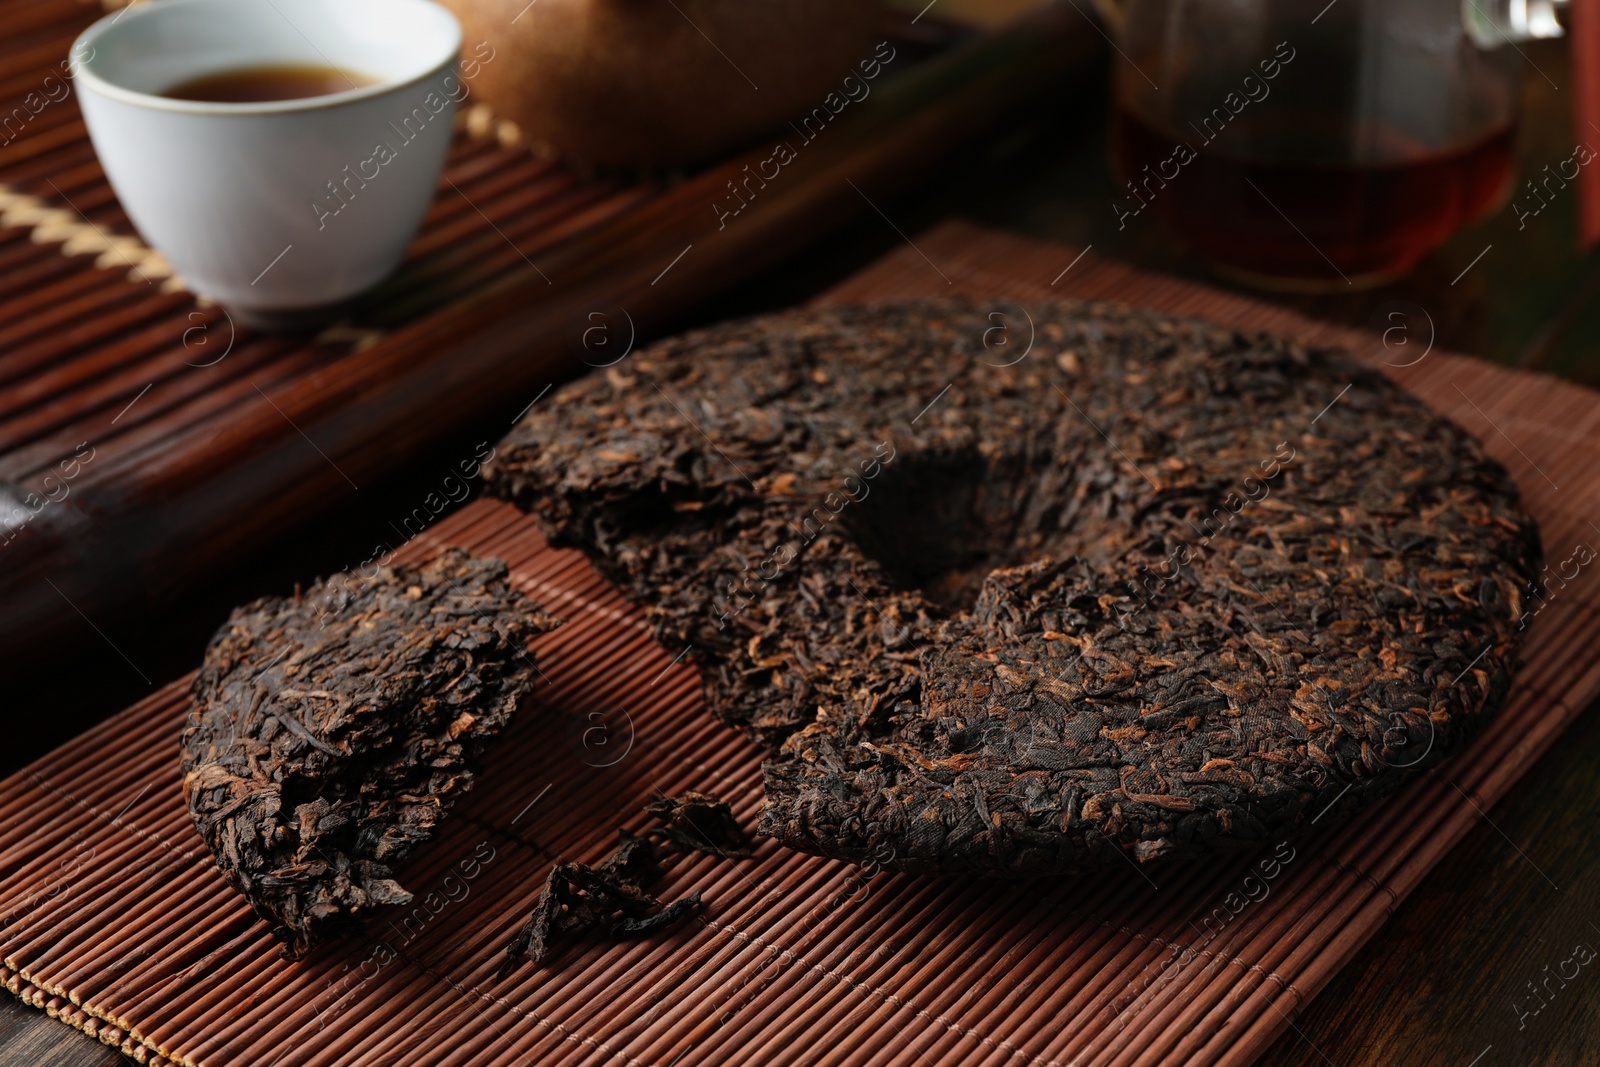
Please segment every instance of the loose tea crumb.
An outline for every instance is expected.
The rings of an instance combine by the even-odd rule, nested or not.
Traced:
[[[770,748],[760,831],[792,847],[886,867],[1021,876],[1255,847],[1307,827],[1334,824],[1460,749],[1504,704],[1520,640],[1521,603],[1539,572],[1539,537],[1505,471],[1466,433],[1346,354],[1134,309],[1070,302],[1017,305],[946,299],[816,308],[720,325],[656,344],[538,404],[497,448],[488,486],[539,517],[555,543],[578,545],[644,612],[659,642],[697,658],[710,710]]]
[[[711,795],[690,791],[675,797],[661,797],[649,802],[644,811],[668,822],[666,826],[649,830],[649,836],[660,843],[663,850],[676,852],[697,851],[732,858],[748,858],[751,854],[751,841],[734,816],[729,804]]]
[[[412,900],[393,874],[471,785],[477,760],[531,687],[534,665],[526,642],[559,622],[534,610],[509,587],[505,564],[450,549],[425,566],[384,566],[372,578],[338,576],[292,598],[264,598],[237,610],[213,638],[193,686],[193,702],[182,740],[185,797],[193,818],[225,876],[269,923],[289,959],[301,958],[320,940],[378,907]]]
[[[698,909],[701,903],[698,891],[665,906],[631,875],[608,861],[596,869],[577,862],[557,862],[550,872],[532,913],[506,950],[506,960],[499,973],[503,978],[525,957],[540,966],[555,956],[563,941],[576,940],[582,933],[599,930],[614,941],[644,936],[667,929]]]
[[[714,796],[690,791],[675,797],[661,797],[651,801],[644,811],[668,821],[669,826],[653,828],[642,838],[619,828],[619,847],[595,868],[564,860],[553,866],[530,916],[508,946],[499,977],[504,977],[525,957],[539,966],[554,958],[563,943],[578,940],[583,934],[598,930],[613,941],[641,937],[668,929],[699,909],[702,902],[698,890],[666,905],[645,889],[665,875],[660,862],[665,855],[695,850],[730,858],[747,858],[750,854],[748,836],[737,823],[728,804]]]

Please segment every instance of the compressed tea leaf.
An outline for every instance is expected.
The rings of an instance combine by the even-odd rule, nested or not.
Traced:
[[[499,972],[503,976],[525,957],[540,966],[554,957],[563,942],[575,940],[585,933],[599,932],[614,940],[646,936],[669,928],[698,909],[701,902],[697,891],[666,906],[644,887],[663,876],[655,844],[621,830],[619,848],[593,869],[578,862],[557,862],[552,868],[531,914],[506,949],[506,959]]]
[[[735,818],[728,803],[712,795],[689,791],[674,797],[661,797],[651,801],[645,808],[646,813],[663,819],[668,825],[650,830],[648,835],[665,851],[698,851],[730,858],[748,858],[751,854],[751,841]]]
[[[395,879],[395,872],[471,785],[476,762],[530,688],[535,667],[526,642],[557,624],[511,590],[505,565],[451,549],[423,567],[401,564],[380,568],[374,577],[340,576],[292,598],[264,598],[235,611],[213,639],[192,688],[193,703],[182,739],[185,796],[191,815],[226,877],[271,925],[290,959],[299,958],[327,934],[383,905],[408,903],[412,896]]]
[[[471,785],[476,761],[530,688],[534,667],[527,640],[557,624],[512,592],[502,561],[476,559],[452,548],[425,566],[383,566],[372,578],[340,576],[292,598],[264,598],[235,611],[213,639],[193,686],[193,705],[182,739],[185,795],[192,817],[227,878],[271,925],[289,958],[300,958],[325,934],[385,904],[407,903],[412,896],[394,880],[395,871]]]
[[[644,611],[659,642],[698,660],[710,710],[769,747],[760,831],[792,847],[886,867],[1020,876],[1256,847],[1308,826],[1330,826],[1461,748],[1504,703],[1542,551],[1507,473],[1466,433],[1346,354],[1138,310],[1086,303],[993,304],[946,299],[816,308],[721,325],[660,343],[537,404],[497,448],[489,488],[539,517],[555,543],[576,544]]]
[[[563,941],[574,940],[585,933],[597,931],[614,940],[645,936],[669,928],[699,908],[701,901],[698,891],[665,906],[645,889],[665,875],[660,860],[673,853],[699,851],[736,859],[750,856],[749,840],[738,825],[727,803],[712,795],[689,791],[674,797],[658,797],[647,804],[644,812],[667,821],[667,826],[651,828],[643,838],[620,828],[618,848],[593,869],[577,862],[557,862],[551,870],[531,915],[508,946],[500,973],[503,977],[524,957],[542,965],[554,956]]]

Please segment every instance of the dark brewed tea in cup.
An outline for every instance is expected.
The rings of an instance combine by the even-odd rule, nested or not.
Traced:
[[[374,84],[377,80],[355,72],[324,65],[265,65],[218,72],[187,80],[161,93],[168,98],[205,102],[238,103],[300,99],[344,92]]]

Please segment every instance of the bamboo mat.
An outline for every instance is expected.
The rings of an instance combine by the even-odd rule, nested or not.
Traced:
[[[698,856],[674,860],[662,897],[700,890],[709,906],[700,921],[653,940],[571,949],[551,971],[525,967],[497,981],[501,949],[525,916],[554,857],[596,861],[612,847],[618,823],[641,829],[640,805],[651,791],[716,790],[748,825],[759,806],[758,752],[702,712],[695,669],[651,641],[640,619],[573,550],[550,550],[530,520],[501,502],[477,500],[406,546],[413,558],[450,544],[506,559],[519,586],[570,622],[535,645],[545,685],[492,755],[478,788],[404,873],[418,904],[297,965],[281,961],[266,931],[216,873],[182,806],[176,743],[188,679],[177,682],[0,783],[0,978],[24,999],[149,1063],[268,1065],[607,1063],[685,1067],[698,1064],[1247,1064],[1260,1054],[1434,865],[1600,691],[1598,583],[1582,572],[1536,618],[1513,703],[1470,750],[1352,824],[1293,841],[1267,859],[1133,869],[1027,887],[866,872],[762,843],[744,864]],[[1370,337],[1307,321],[1278,308],[955,222],[929,233],[840,286],[827,299],[962,292],[1009,301],[1011,311],[1056,294],[1112,298],[1353,344],[1377,362],[1388,353]],[[1553,564],[1595,539],[1600,397],[1581,388],[1436,351],[1394,376],[1480,436],[1521,484]]]

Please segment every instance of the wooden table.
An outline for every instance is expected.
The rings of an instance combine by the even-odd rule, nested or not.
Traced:
[[[1398,909],[1386,928],[1311,1006],[1262,1062],[1269,1065],[1447,1064],[1455,1067],[1600,1062],[1599,957],[1564,986],[1552,977],[1540,1011],[1527,986],[1554,973],[1579,942],[1600,951],[1600,849],[1591,844],[1590,821],[1600,794],[1600,720],[1585,719]],[[1373,325],[1397,305],[1412,309],[1411,329],[1430,319],[1439,345],[1600,385],[1600,256],[1579,254],[1573,243],[1573,201],[1560,198],[1522,231],[1508,212],[1456,237],[1407,280],[1354,296],[1288,298],[1287,302],[1311,314],[1357,325]],[[433,463],[383,485],[363,488],[362,501],[186,602],[171,615],[108,635],[131,663],[87,630],[83,640],[1,681],[8,692],[51,693],[56,711],[47,720],[21,724],[0,765],[5,772],[193,666],[207,637],[232,605],[358,561],[385,520],[437,476]],[[1117,231],[1105,154],[1104,97],[1043,101],[958,169],[933,176],[922,194],[884,207],[898,228],[910,234],[952,213],[987,224],[1092,247],[1099,254],[1186,276],[1207,277],[1203,266],[1149,218]],[[719,301],[706,318],[720,318],[794,303],[900,243],[892,227],[868,224]],[[1529,46],[1526,118],[1519,154],[1524,175],[1570,155],[1574,141],[1566,109],[1567,67],[1559,45]],[[94,1067],[132,1062],[9,998],[0,998],[0,1067]],[[472,442],[452,442],[436,454],[439,472]]]

